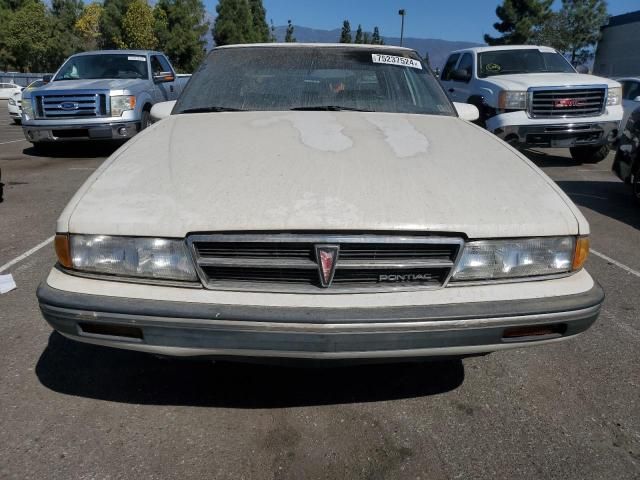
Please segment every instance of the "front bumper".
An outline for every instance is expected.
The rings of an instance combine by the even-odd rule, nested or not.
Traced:
[[[116,297],[59,290],[43,282],[37,293],[43,315],[52,327],[62,334],[75,340],[107,346],[173,356],[205,356],[218,357],[340,359],[383,359],[470,355],[529,345],[561,341],[585,331],[597,318],[605,294],[597,283],[583,293],[525,300],[511,300],[403,306],[346,308],[230,305]],[[510,337],[504,333],[514,327],[533,327],[547,326],[552,334]]]
[[[23,124],[23,132],[27,140],[33,143],[44,142],[58,142],[77,141],[100,140],[125,140],[134,136],[139,130],[139,122],[118,122],[116,123],[102,123],[43,125],[37,125]]]
[[[509,143],[523,147],[542,147],[565,148],[580,146],[594,146],[614,143],[620,134],[620,124],[622,117],[622,110],[620,106],[608,107],[604,115],[596,117],[583,117],[550,119],[530,118],[525,111],[519,111],[500,114],[488,119],[486,123],[487,129]]]

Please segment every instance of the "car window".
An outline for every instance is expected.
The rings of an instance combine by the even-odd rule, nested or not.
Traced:
[[[473,59],[471,54],[469,53],[465,53],[462,57],[458,65],[457,70],[463,70],[467,71],[470,75],[473,73]]]
[[[142,55],[128,54],[101,54],[99,55],[81,55],[72,57],[65,62],[54,79],[53,81],[87,79],[112,79],[116,78],[123,79],[147,79],[148,77],[146,57]]]
[[[224,48],[213,50],[191,79],[173,111],[179,113],[214,107],[243,110],[305,110],[323,108],[444,115],[456,115],[437,80],[414,52],[403,50],[396,51],[374,47],[368,48],[336,47],[328,48],[306,47],[262,47]]]
[[[156,55],[151,56],[151,66],[153,74],[156,75],[165,72],[172,72],[171,68],[167,60],[162,56]]]
[[[556,52],[548,52],[533,48],[528,48],[524,49],[495,50],[478,53],[478,76],[482,78],[499,75],[529,73],[546,73],[550,72],[561,73],[575,73],[575,69],[571,65],[563,56]]]
[[[446,63],[441,75],[441,80],[446,81],[451,80],[451,75],[458,60],[461,54],[454,54],[449,57]]]

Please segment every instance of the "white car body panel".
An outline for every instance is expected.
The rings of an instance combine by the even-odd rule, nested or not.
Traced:
[[[286,231],[290,230],[456,232],[479,238],[588,234],[588,227],[584,218],[557,186],[528,160],[480,128],[455,117],[400,114],[341,112],[243,112],[175,115],[157,123],[115,153],[82,187],[61,215],[57,225],[58,232],[158,236],[182,238],[192,231]]]
[[[7,99],[11,98],[13,94],[21,92],[21,88],[19,85],[11,83],[0,83],[0,99]]]

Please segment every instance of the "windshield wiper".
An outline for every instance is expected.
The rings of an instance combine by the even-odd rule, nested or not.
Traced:
[[[229,107],[213,106],[207,107],[199,107],[182,110],[180,113],[193,113],[214,112],[233,112],[246,111],[241,109]]]
[[[320,105],[316,106],[310,106],[294,107],[289,110],[298,111],[349,111],[368,112],[372,112],[372,110],[363,109],[344,106],[332,105]]]

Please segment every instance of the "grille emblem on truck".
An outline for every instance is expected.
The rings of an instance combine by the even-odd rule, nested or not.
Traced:
[[[319,271],[321,286],[325,288],[330,286],[334,276],[339,253],[339,245],[315,245],[316,260],[317,260]]]
[[[554,101],[554,106],[557,107],[563,108],[578,107],[583,106],[586,104],[584,102],[578,99],[570,98],[565,98],[561,99],[558,99]]]
[[[79,104],[74,102],[63,102],[58,106],[63,110],[76,110],[79,108]]]

